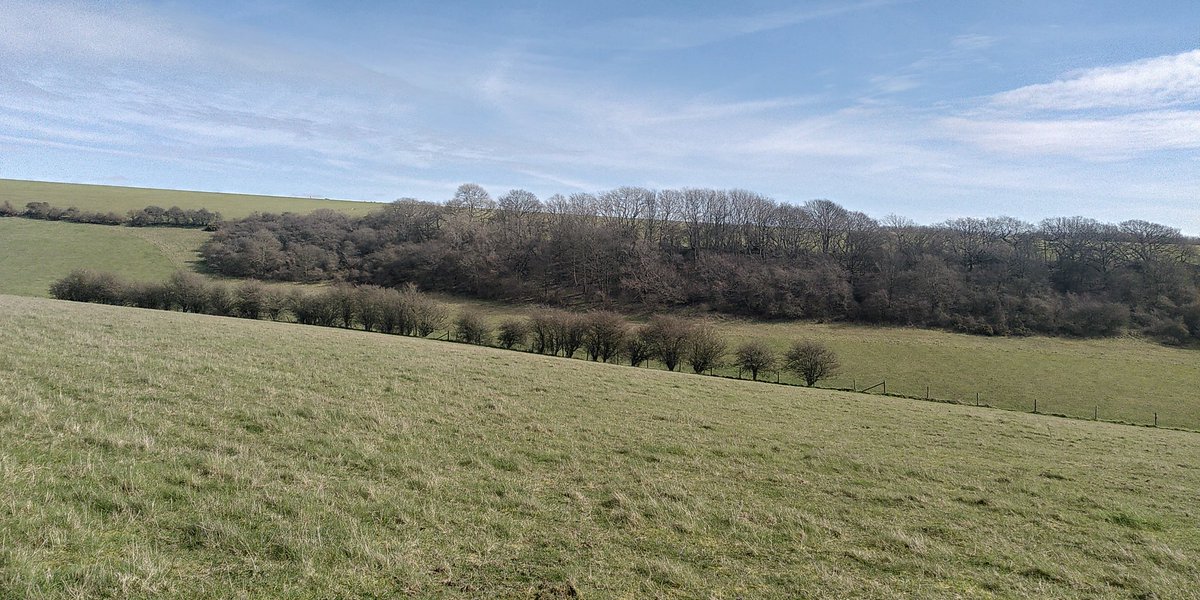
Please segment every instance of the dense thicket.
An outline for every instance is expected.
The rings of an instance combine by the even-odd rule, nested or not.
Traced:
[[[428,289],[473,296],[582,306],[624,304],[648,309],[684,305],[768,318],[804,318],[929,326],[987,335],[1042,333],[1087,336],[1111,335],[1134,328],[1175,344],[1200,339],[1200,278],[1194,243],[1172,228],[1142,221],[1109,224],[1081,217],[1048,219],[1036,225],[1009,218],[961,218],[926,227],[892,215],[880,221],[822,199],[794,206],[742,190],[620,188],[599,194],[557,195],[543,202],[530,193],[515,189],[494,202],[482,188],[467,183],[444,205],[402,199],[360,219],[325,210],[310,214],[258,215],[221,225],[202,251],[209,267],[224,275],[294,281],[339,280],[390,287],[413,283]]]
[[[6,201],[0,205],[0,217],[22,217],[43,220],[109,225],[127,225],[136,227],[157,226],[195,228],[214,228],[221,220],[221,214],[204,209],[182,209],[176,206],[166,209],[156,206],[149,206],[143,209],[128,212],[124,217],[112,211],[106,213],[82,211],[74,207],[64,208],[53,206],[45,202],[28,202],[23,211],[15,208]]]

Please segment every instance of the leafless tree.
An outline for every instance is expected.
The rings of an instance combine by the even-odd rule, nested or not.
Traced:
[[[698,374],[720,366],[727,349],[727,344],[717,330],[709,324],[702,324],[691,328],[687,343],[687,362],[692,367],[694,372]]]
[[[785,365],[787,369],[804,380],[807,386],[811,387],[821,380],[830,377],[838,371],[840,365],[836,354],[827,346],[823,343],[815,341],[800,341],[793,344],[785,355]]]
[[[759,372],[768,372],[774,369],[778,359],[774,350],[762,341],[755,340],[740,345],[735,353],[735,363],[740,369],[750,372],[753,380],[757,380]]]

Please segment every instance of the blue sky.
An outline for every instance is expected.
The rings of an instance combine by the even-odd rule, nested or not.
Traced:
[[[461,182],[479,182],[495,194],[521,187],[541,195],[600,190],[618,185],[743,187],[792,202],[825,197],[878,217],[895,212],[927,223],[960,216],[1012,215],[1029,220],[1079,214],[1112,221],[1141,217],[1200,233],[1200,2],[1035,1],[656,2],[352,3],[349,8],[325,2],[71,2],[0,0],[0,177],[371,200],[411,197],[444,201]]]

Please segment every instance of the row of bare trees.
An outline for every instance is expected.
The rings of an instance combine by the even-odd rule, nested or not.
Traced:
[[[633,367],[656,361],[672,372],[685,366],[698,374],[727,366],[735,367],[758,381],[760,374],[784,372],[792,373],[810,386],[838,372],[839,364],[836,354],[823,343],[812,341],[797,341],[782,355],[762,341],[751,341],[740,345],[731,354],[727,342],[717,328],[706,322],[665,315],[654,316],[644,325],[634,326],[622,315],[609,311],[577,312],[549,308],[536,311],[527,318],[507,318],[493,330],[486,317],[477,311],[468,309],[461,312],[455,320],[455,338],[463,342],[484,345],[496,344],[506,349],[524,349],[535,353],[573,357],[581,352],[592,361],[607,362],[624,361]]]
[[[367,286],[340,285],[320,290],[304,290],[265,285],[255,280],[249,280],[233,285],[212,281],[194,273],[177,272],[164,282],[143,282],[129,281],[110,273],[87,270],[77,270],[51,284],[50,293],[56,299],[257,319],[293,321],[301,324],[360,329],[384,333],[425,337],[446,327],[448,312],[443,305],[409,285],[399,290]]]
[[[606,362],[626,361],[635,368],[656,360],[672,372],[687,364],[697,375],[730,365],[758,380],[761,374],[788,371],[811,386],[837,372],[839,366],[836,354],[821,342],[797,341],[782,356],[761,341],[744,342],[731,355],[723,335],[709,323],[664,314],[652,317],[646,324],[634,327],[623,315],[608,311],[574,312],[557,309],[540,309],[524,319],[506,318],[495,329],[481,312],[470,308],[461,310],[452,322],[452,332],[458,341],[574,358],[581,352],[591,361]],[[209,280],[193,273],[178,272],[164,282],[132,282],[106,272],[77,270],[51,284],[50,292],[56,299],[257,319],[281,320],[310,325],[358,329],[389,334],[427,337],[450,324],[446,307],[410,286],[399,290],[365,286],[340,285],[317,291],[286,290],[251,280],[232,286]]]

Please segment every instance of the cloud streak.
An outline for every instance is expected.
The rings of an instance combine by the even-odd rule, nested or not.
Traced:
[[[1031,85],[996,95],[990,100],[993,106],[1005,109],[1067,111],[1094,109],[1119,109],[1150,110],[1200,103],[1200,49],[1193,51],[1141,60],[1123,64],[1090,69],[1050,83]]]

